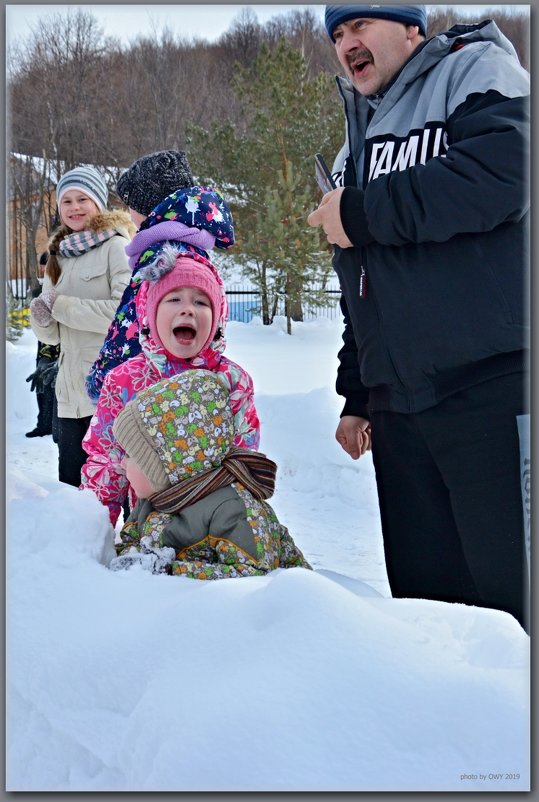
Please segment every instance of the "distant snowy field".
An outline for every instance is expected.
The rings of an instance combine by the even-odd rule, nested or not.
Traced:
[[[6,789],[10,791],[521,791],[530,789],[529,694],[529,640],[512,616],[500,612],[419,600],[391,600],[385,570],[371,454],[354,463],[333,440],[342,401],[333,392],[341,322],[324,320],[294,325],[293,337],[286,336],[283,318],[271,325],[230,323],[227,353],[253,375],[262,430],[261,450],[278,463],[277,491],[271,503],[315,569],[278,570],[267,576],[205,583],[178,577],[154,576],[138,569],[115,574],[106,570],[112,536],[106,512],[91,493],[57,483],[57,453],[51,438],[26,439],[23,434],[34,426],[38,407],[25,379],[34,369],[36,340],[29,330],[6,351],[7,542],[6,681]]]

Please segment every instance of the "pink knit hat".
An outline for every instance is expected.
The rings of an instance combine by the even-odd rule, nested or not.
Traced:
[[[216,269],[208,260],[186,256],[184,251],[179,255],[170,245],[153,264],[145,268],[143,277],[149,282],[146,301],[146,314],[151,336],[159,346],[164,347],[158,335],[156,322],[157,310],[160,302],[165,295],[177,288],[184,287],[191,287],[203,291],[209,298],[212,310],[212,324],[209,337],[201,350],[202,352],[213,341],[220,323],[224,324],[223,317],[226,306],[224,286]]]

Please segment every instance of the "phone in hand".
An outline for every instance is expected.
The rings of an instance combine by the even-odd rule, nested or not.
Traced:
[[[323,157],[319,152],[315,156],[315,174],[318,185],[324,194],[336,188],[336,184],[326,163]]]

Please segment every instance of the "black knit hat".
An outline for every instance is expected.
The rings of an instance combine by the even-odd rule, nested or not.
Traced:
[[[165,150],[146,155],[136,160],[120,177],[117,183],[116,190],[119,198],[130,208],[143,215],[147,216],[158,203],[177,189],[192,186],[194,181],[185,151]]]

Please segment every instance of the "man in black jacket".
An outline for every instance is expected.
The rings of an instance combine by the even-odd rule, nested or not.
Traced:
[[[345,111],[348,138],[332,169],[338,188],[326,194],[308,222],[322,227],[335,249],[333,265],[340,279],[345,326],[336,389],[346,400],[335,437],[354,460],[372,446],[380,506],[388,577],[393,595],[474,604],[508,611],[528,630],[529,582],[521,496],[518,419],[529,413],[528,390],[529,319],[528,299],[529,237],[528,226],[529,76],[519,63],[513,47],[492,21],[456,27],[429,40],[425,6],[379,5],[326,6],[326,27],[346,77],[337,80]]]

